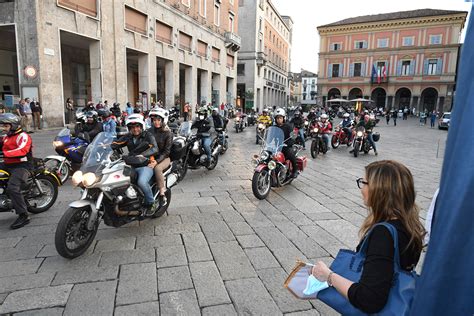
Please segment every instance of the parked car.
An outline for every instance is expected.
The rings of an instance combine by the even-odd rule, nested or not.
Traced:
[[[438,124],[438,128],[441,129],[448,129],[450,124],[450,122],[451,112],[444,112],[440,119],[439,118]]]

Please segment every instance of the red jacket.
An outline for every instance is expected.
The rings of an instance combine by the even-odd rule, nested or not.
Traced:
[[[332,129],[332,125],[331,122],[327,121],[326,123],[318,122],[319,128],[320,128],[322,133],[325,134],[326,134],[330,133]]]
[[[4,157],[4,164],[9,165],[18,164],[26,162],[31,161],[32,157],[32,138],[26,133],[22,131],[14,134],[9,134],[5,136],[2,141],[2,149]]]

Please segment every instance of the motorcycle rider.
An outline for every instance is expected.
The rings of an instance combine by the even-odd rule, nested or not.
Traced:
[[[111,133],[114,136],[116,136],[116,127],[117,125],[115,120],[112,114],[109,110],[103,109],[104,110],[99,110],[99,115],[102,119],[102,130],[107,133]]]
[[[314,108],[311,108],[307,116],[307,120],[311,123],[315,121],[317,118],[316,112]]]
[[[293,141],[291,134],[293,130],[289,124],[285,122],[286,113],[283,108],[279,108],[275,110],[275,125],[283,130],[285,141],[286,146],[283,147],[282,152],[285,156],[291,162],[292,166],[292,173],[290,177],[296,178],[298,174],[298,169],[296,155],[292,149]]]
[[[272,120],[268,113],[268,109],[263,109],[262,114],[257,118],[257,122],[260,123],[264,124],[267,127],[271,125],[272,124]]]
[[[97,121],[97,117],[98,115],[96,111],[90,111],[86,113],[86,123],[84,124],[77,124],[75,128],[75,133],[76,137],[79,133],[83,133],[88,135],[90,140],[88,141],[92,142],[96,135],[103,131],[103,127],[102,124]]]
[[[329,135],[330,134],[332,129],[332,125],[330,121],[328,120],[328,116],[327,114],[323,114],[320,116],[320,120],[318,123],[319,127],[321,131],[323,140],[325,143],[328,149],[329,149],[330,138]]]
[[[341,124],[342,129],[347,133],[348,140],[349,142],[352,141],[352,130],[353,122],[350,118],[350,114],[348,113],[344,113],[343,115],[343,119],[340,124]]]
[[[137,184],[143,191],[145,198],[145,216],[152,216],[156,210],[156,207],[152,190],[150,184],[150,180],[154,174],[153,168],[148,165],[154,160],[154,156],[158,153],[158,149],[155,138],[149,131],[145,130],[145,123],[142,115],[138,114],[132,114],[126,118],[126,125],[129,131],[128,134],[113,142],[112,143],[111,148],[114,150],[127,146],[129,152],[129,156],[145,157],[147,160],[144,166],[135,166],[135,170],[138,176]],[[137,148],[140,148],[139,152],[135,152]],[[148,147],[144,150],[141,148]]]
[[[7,134],[0,140],[0,146],[4,156],[4,161],[0,168],[8,172],[10,176],[6,190],[12,202],[14,208],[18,217],[10,226],[11,229],[17,229],[27,225],[30,221],[27,211],[27,206],[20,187],[28,181],[29,171],[32,167],[32,140],[30,136],[22,130],[20,118],[12,113],[5,113],[0,115],[0,123],[1,129]]]
[[[210,133],[212,125],[211,119],[207,117],[208,110],[204,107],[200,107],[197,117],[192,124],[191,129],[197,128],[198,135],[199,133],[202,141],[202,145],[207,156],[207,164],[209,165],[211,162],[211,144],[212,142]]]
[[[374,150],[375,155],[377,156],[378,154],[375,143],[373,139],[373,129],[375,126],[375,121],[371,120],[369,114],[365,115],[363,119],[360,120],[356,127],[364,127],[367,134],[367,139],[373,148]],[[350,153],[354,153],[354,150],[351,150]]]
[[[212,113],[213,125],[215,130],[220,129],[224,130],[226,126],[225,121],[225,120],[219,113],[219,109],[216,107],[214,107],[212,111]],[[224,144],[224,139],[221,138],[222,134],[219,134],[219,140],[220,144]]]
[[[153,161],[150,162],[149,167],[153,168],[156,180],[159,190],[159,209],[168,203],[165,195],[166,191],[165,181],[163,173],[170,165],[171,161],[169,156],[170,156],[173,139],[173,135],[170,129],[167,125],[169,116],[169,112],[165,109],[157,107],[157,108],[149,112],[149,116],[152,122],[152,127],[148,130],[155,138],[158,148],[158,153]]]
[[[116,118],[118,120],[120,119],[121,115],[120,103],[116,102],[115,102],[110,110],[111,112]]]
[[[305,139],[304,132],[305,132],[304,128],[305,126],[304,125],[305,121],[301,114],[302,113],[298,110],[296,110],[293,117],[290,121],[291,125],[292,123],[294,127],[298,129],[298,136],[301,138],[304,151],[306,149],[305,146]]]

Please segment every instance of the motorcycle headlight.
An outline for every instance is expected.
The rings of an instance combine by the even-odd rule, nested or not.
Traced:
[[[272,160],[268,163],[268,166],[269,170],[274,170],[276,167],[276,162]]]
[[[316,133],[318,133],[319,129],[318,128],[314,128],[313,132]]]
[[[269,157],[270,156],[268,152],[267,151],[263,151],[260,156],[260,159],[263,160],[267,160]]]
[[[239,122],[237,121],[240,121],[240,117],[237,117],[236,116],[235,121]]]
[[[363,132],[359,131],[358,130],[357,135],[358,137],[362,137],[363,136]]]
[[[265,129],[265,125],[261,123],[259,123],[258,128],[259,129]]]
[[[86,173],[83,177],[82,183],[83,183],[85,187],[93,185],[96,182],[97,178],[95,174],[91,173]]]
[[[63,146],[65,144],[61,141],[53,141],[53,147],[55,148]]]
[[[204,120],[205,117],[202,115],[200,115],[199,118],[200,120]]]
[[[307,126],[309,125],[309,122],[307,121],[305,121],[304,125]]]
[[[81,183],[82,183],[83,178],[83,174],[82,171],[77,171],[73,174],[72,178],[72,182],[73,186],[77,186]]]

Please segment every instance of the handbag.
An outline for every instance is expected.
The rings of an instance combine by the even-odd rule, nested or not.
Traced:
[[[317,297],[317,293],[323,289],[328,288],[327,282],[322,282],[318,280],[311,276],[312,272],[313,265],[304,262],[300,260],[297,260],[297,263],[287,278],[284,283],[284,287],[288,289],[296,298],[305,300],[314,299]],[[315,280],[310,282],[309,283],[311,277]]]
[[[389,223],[383,222],[373,226],[382,225],[389,229],[394,241],[394,275],[392,285],[386,305],[377,315],[404,315],[408,314],[414,296],[416,279],[419,277],[413,270],[409,272],[401,268],[400,264],[398,238],[398,233],[395,227]],[[358,252],[342,249],[340,250],[330,268],[334,272],[354,282],[358,282],[360,280],[368,246],[368,238],[373,228],[367,234],[364,239],[361,247]],[[317,298],[343,315],[368,315],[355,307],[333,287],[318,292]]]

